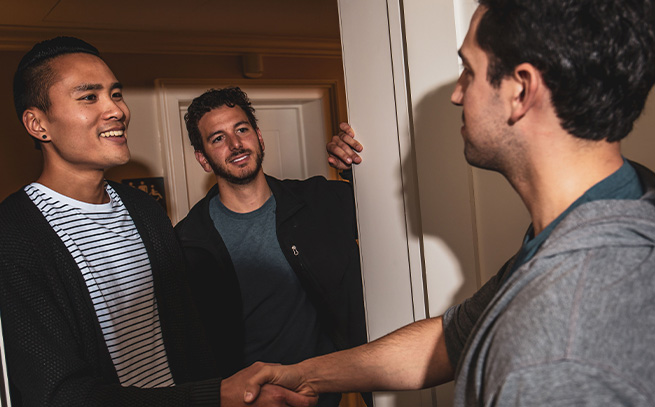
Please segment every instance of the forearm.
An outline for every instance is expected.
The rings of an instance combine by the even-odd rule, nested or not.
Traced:
[[[307,360],[296,365],[305,382],[318,393],[333,392],[395,390],[410,390],[434,386],[452,380],[454,372],[447,355],[443,333],[441,316],[413,323],[373,342],[351,349]]]

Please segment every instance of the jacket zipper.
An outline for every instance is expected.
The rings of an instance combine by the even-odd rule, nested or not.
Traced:
[[[323,296],[322,292],[321,287],[316,280],[304,263],[303,259],[296,245],[292,245],[291,248],[293,255],[296,257],[301,270],[305,278],[309,280],[309,281],[314,287],[314,289],[318,295]]]
[[[322,291],[320,286],[316,280],[311,274],[305,266],[301,255],[296,245],[292,245],[291,248],[293,254],[297,259],[301,269],[303,273],[310,281],[313,285],[317,295],[321,298],[320,302],[326,304],[327,302],[324,297],[324,293]],[[330,336],[337,350],[341,350],[346,348],[347,341],[342,338],[338,331],[333,339],[331,334]],[[325,311],[330,314],[328,310]]]

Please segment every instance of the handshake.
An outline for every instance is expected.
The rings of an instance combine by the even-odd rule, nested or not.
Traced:
[[[442,317],[437,317],[415,322],[381,338],[360,346],[308,359],[293,365],[266,364],[258,362],[222,381],[221,389],[221,407],[241,406],[282,406],[303,407],[316,405],[320,393],[365,392],[395,390],[416,390],[444,383],[453,379],[454,371],[447,355],[443,334]]]
[[[305,381],[298,365],[285,366],[274,364],[267,364],[258,362],[223,380],[221,386],[221,406],[225,407],[240,406],[276,406],[307,407],[316,405],[318,398],[318,391]]]

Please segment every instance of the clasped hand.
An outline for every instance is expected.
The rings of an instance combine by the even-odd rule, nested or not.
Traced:
[[[221,389],[221,407],[244,406],[306,407],[315,406],[318,400],[318,395],[310,385],[305,383],[302,377],[294,366],[286,366],[257,362],[222,381]]]

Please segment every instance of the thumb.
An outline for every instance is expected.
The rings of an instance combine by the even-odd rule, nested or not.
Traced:
[[[248,404],[253,403],[258,397],[261,390],[261,386],[265,383],[265,381],[261,382],[254,377],[249,380],[246,383],[244,395],[244,402]]]
[[[255,401],[259,394],[260,389],[261,388],[256,386],[252,388],[250,388],[247,384],[246,389],[244,395],[244,402],[248,404],[249,404]]]
[[[262,386],[270,381],[270,376],[266,373],[267,369],[266,365],[260,362],[257,362],[246,369],[250,371],[250,372],[254,371],[255,373],[250,376],[245,382],[244,401],[247,404],[253,403],[257,398],[261,391]]]

